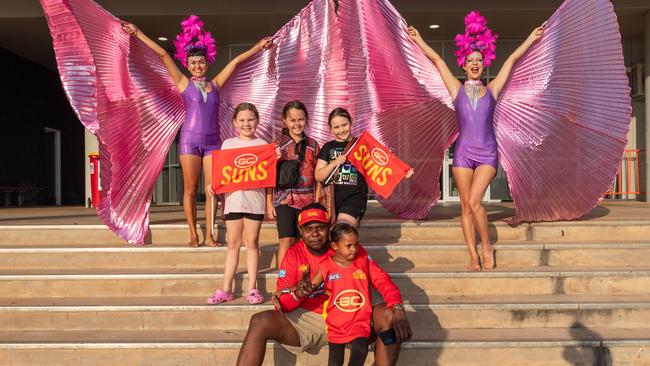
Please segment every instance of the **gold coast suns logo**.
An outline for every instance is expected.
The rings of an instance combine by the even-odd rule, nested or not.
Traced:
[[[367,278],[366,274],[361,270],[359,269],[360,270],[356,270],[353,274],[353,279],[358,280],[366,280]]]
[[[389,162],[389,155],[383,150],[379,148],[373,148],[370,150],[368,146],[362,144],[358,146],[358,149],[352,154],[354,159],[360,162],[366,171],[364,175],[366,179],[370,179],[379,185],[384,186],[393,172],[391,167],[387,166]]]
[[[256,163],[257,163],[258,159],[256,155],[248,153],[247,153],[239,155],[235,158],[233,162],[236,167],[242,169],[246,169],[252,166]]]
[[[244,153],[235,157],[231,165],[227,165],[223,166],[222,171],[223,178],[220,183],[223,185],[234,183],[238,184],[243,182],[264,181],[268,176],[267,167],[269,163],[266,161],[259,161],[258,157],[254,154],[248,153]]]
[[[374,162],[378,165],[383,166],[387,165],[389,161],[389,157],[387,153],[383,150],[379,148],[373,148],[371,151],[371,157]]]
[[[365,304],[366,300],[363,294],[356,290],[350,290],[352,289],[343,291],[337,295],[334,301],[335,306],[340,310],[344,312],[355,312],[361,309]]]

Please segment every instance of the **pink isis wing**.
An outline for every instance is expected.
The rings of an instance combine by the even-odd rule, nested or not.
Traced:
[[[388,0],[366,1],[361,0],[340,2],[337,16],[332,0],[314,0],[274,35],[274,45],[268,50],[257,54],[239,66],[222,90],[220,113],[222,139],[235,136],[230,120],[234,107],[242,101],[252,102],[258,107],[261,117],[259,135],[270,141],[279,135],[282,126],[280,114],[285,103],[297,98],[307,105],[310,116],[307,134],[318,140],[321,145],[332,139],[327,121],[328,113],[336,107],[343,107],[349,110],[353,118],[353,134],[358,135],[363,131],[367,131],[392,150],[415,170],[415,175],[399,185],[389,199],[380,201],[384,207],[403,218],[424,218],[440,196],[439,179],[445,149],[450,145],[457,132],[457,123],[451,99],[436,69],[409,37],[406,24]]]
[[[98,215],[107,226],[122,238],[132,243],[143,243],[148,230],[150,202],[154,186],[166,158],[167,152],[182,122],[184,115],[183,102],[159,57],[140,42],[123,31],[120,21],[90,0],[40,0],[50,29],[58,66],[64,88],[73,108],[86,128],[97,136],[100,146],[100,176],[102,184],[102,200],[97,210]]]
[[[624,149],[631,116],[630,91],[623,58],[620,33],[612,4],[605,0],[566,0],[548,21],[543,36],[516,64],[505,87],[501,93],[495,112],[495,126],[501,163],[506,172],[517,214],[509,222],[568,220],[578,218],[591,210],[608,190],[615,176]]]

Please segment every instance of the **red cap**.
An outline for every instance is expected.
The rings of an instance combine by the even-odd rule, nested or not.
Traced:
[[[310,222],[314,222],[329,223],[328,215],[326,211],[318,208],[311,208],[313,209],[308,209],[301,212],[298,216],[298,225],[303,226]]]

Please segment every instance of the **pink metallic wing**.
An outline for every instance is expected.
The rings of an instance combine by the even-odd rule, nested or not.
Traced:
[[[58,66],[64,88],[73,107],[83,124],[98,137],[100,148],[100,176],[102,188],[102,200],[97,210],[98,215],[109,228],[131,243],[142,243],[147,233],[149,220],[149,210],[153,188],[161,170],[169,148],[182,122],[184,115],[183,102],[159,57],[140,42],[123,31],[119,20],[90,0],[40,0],[51,31]]]
[[[235,136],[230,119],[233,109],[239,102],[248,101],[257,105],[261,115],[260,135],[269,140],[279,135],[282,126],[281,113],[284,104],[294,98],[306,103],[310,116],[307,133],[322,144],[332,139],[327,121],[328,114],[334,107],[343,107],[349,110],[354,119],[353,130],[355,136],[366,130],[391,149],[403,160],[415,169],[415,176],[401,183],[388,200],[381,200],[382,205],[403,218],[424,218],[440,196],[439,177],[445,148],[450,144],[457,132],[456,119],[450,97],[436,69],[408,36],[406,23],[388,0],[368,1],[361,0],[340,2],[338,16],[334,11],[334,2],[327,0],[314,0],[274,35],[274,47],[254,56],[238,68],[223,89],[220,116],[222,138]]]
[[[611,2],[604,0],[566,0],[548,21],[543,36],[515,66],[495,110],[495,125],[501,162],[506,173],[516,208],[516,215],[510,222],[566,220],[578,218],[592,209],[608,190],[615,176],[624,149],[631,116],[630,94],[622,52],[621,39],[615,14]]]

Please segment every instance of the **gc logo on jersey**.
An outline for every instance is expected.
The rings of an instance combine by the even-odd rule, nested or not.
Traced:
[[[328,275],[328,281],[333,281],[337,280],[341,278],[340,274],[335,272]]]
[[[355,312],[361,309],[365,304],[366,300],[363,294],[356,290],[351,289],[343,291],[337,295],[334,301],[335,306],[340,310],[344,312]]]

